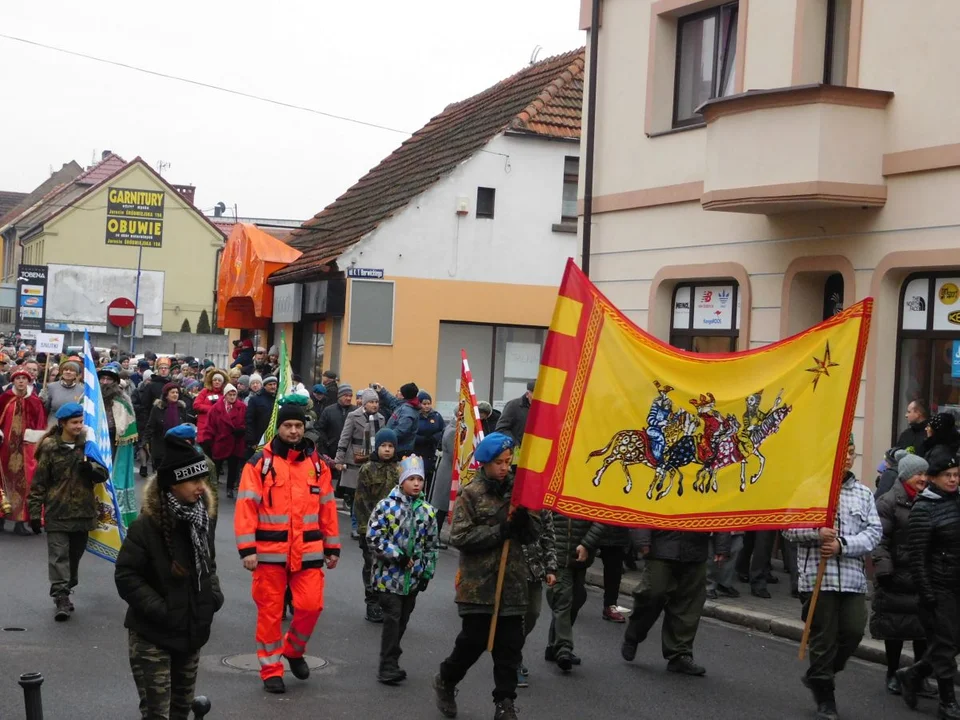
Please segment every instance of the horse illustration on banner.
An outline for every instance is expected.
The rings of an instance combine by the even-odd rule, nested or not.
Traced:
[[[647,427],[640,430],[623,430],[616,433],[606,446],[590,453],[588,459],[603,457],[603,462],[593,479],[593,485],[599,487],[604,473],[613,465],[619,462],[626,479],[624,493],[629,494],[634,486],[629,466],[643,465],[655,471],[647,492],[647,498],[660,500],[668,495],[676,481],[678,497],[683,495],[683,469],[690,465],[698,465],[692,488],[699,493],[718,492],[718,471],[732,465],[740,464],[740,492],[746,491],[748,461],[753,456],[759,460],[759,468],[748,478],[751,485],[760,480],[767,460],[759,449],[767,439],[778,431],[793,407],[782,403],[782,389],[768,412],[761,409],[763,389],[745,397],[745,409],[741,421],[733,414],[722,415],[717,409],[715,396],[709,392],[689,401],[696,414],[680,409],[675,410],[670,394],[675,388],[655,381],[657,392],[647,416]]]

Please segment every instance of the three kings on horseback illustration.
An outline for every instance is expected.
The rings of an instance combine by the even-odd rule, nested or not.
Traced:
[[[717,474],[721,469],[740,463],[740,492],[746,491],[748,462],[754,456],[760,464],[749,480],[751,485],[760,479],[767,460],[760,450],[765,440],[777,432],[792,408],[782,402],[782,389],[768,411],[761,409],[763,389],[746,397],[742,421],[732,414],[723,415],[717,409],[715,396],[709,392],[689,401],[695,412],[675,407],[670,395],[674,388],[654,380],[657,393],[647,416],[647,427],[640,430],[623,430],[616,433],[605,447],[590,453],[589,458],[603,457],[603,462],[593,479],[594,486],[599,486],[605,472],[613,465],[619,463],[626,478],[624,493],[630,493],[633,485],[629,467],[633,465],[643,465],[655,470],[646,498],[660,500],[669,494],[676,479],[678,497],[683,495],[683,469],[691,465],[697,466],[693,487],[696,492],[718,492]]]

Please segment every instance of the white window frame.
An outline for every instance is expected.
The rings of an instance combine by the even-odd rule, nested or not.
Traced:
[[[396,299],[396,283],[392,280],[382,280],[350,279],[350,295],[349,316],[347,320],[347,331],[348,335],[347,344],[352,345],[389,346],[394,345],[395,329]],[[357,283],[364,284],[389,284],[392,290],[391,305],[390,341],[385,343],[375,342],[354,341],[352,338],[352,322],[354,310],[354,289]]]

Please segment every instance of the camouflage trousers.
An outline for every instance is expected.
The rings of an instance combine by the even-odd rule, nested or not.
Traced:
[[[140,700],[139,706],[142,720],[188,720],[191,706],[193,701],[198,671],[199,653],[172,653],[156,646],[130,629],[128,640],[130,665]]]

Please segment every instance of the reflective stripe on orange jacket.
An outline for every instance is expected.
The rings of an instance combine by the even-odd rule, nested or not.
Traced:
[[[340,554],[337,508],[333,493],[330,469],[319,458],[311,444],[305,452],[289,451],[286,458],[274,454],[272,445],[255,454],[244,467],[235,508],[235,529],[237,545],[241,558],[256,553],[258,562],[285,565],[290,572],[323,567],[325,556]]]

